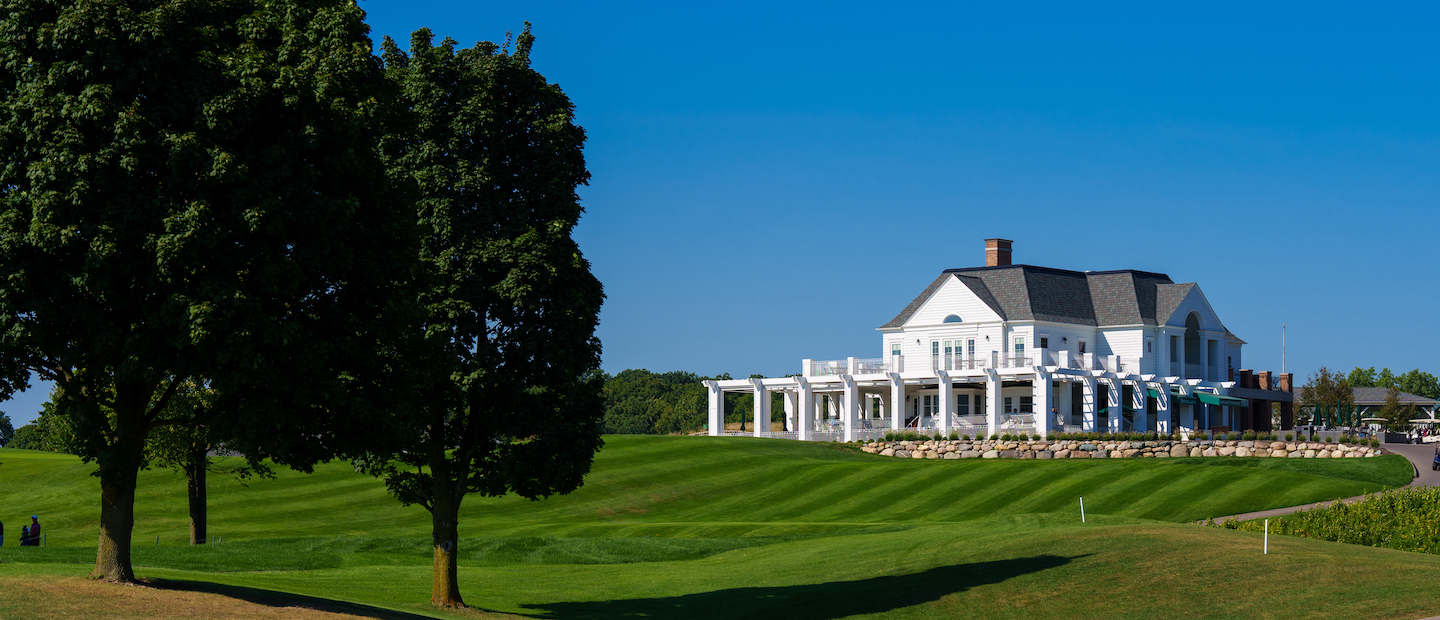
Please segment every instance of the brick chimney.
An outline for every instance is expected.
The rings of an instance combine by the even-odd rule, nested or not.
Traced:
[[[995,238],[985,239],[986,266],[1008,266],[1012,264],[1011,259],[1011,248],[1012,240]]]

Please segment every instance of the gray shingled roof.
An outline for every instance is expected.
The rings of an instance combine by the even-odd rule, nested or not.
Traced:
[[[1081,272],[1025,265],[947,269],[896,317],[880,328],[884,329],[900,327],[951,277],[962,281],[1005,320],[1037,320],[1097,326],[1142,324],[1158,325],[1169,317],[1195,284],[1175,284],[1164,274],[1130,270],[1099,272]]]
[[[1383,406],[1388,392],[1388,388],[1370,387],[1352,387],[1354,401],[1357,405],[1378,406]],[[1400,392],[1398,398],[1400,405],[1412,405],[1428,407],[1436,405],[1438,401],[1410,393]],[[1296,386],[1293,391],[1295,402],[1300,403],[1303,399],[1304,386]]]

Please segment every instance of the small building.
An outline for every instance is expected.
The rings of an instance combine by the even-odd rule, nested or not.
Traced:
[[[945,270],[891,320],[879,326],[880,356],[839,360],[802,360],[800,376],[706,382],[710,392],[709,428],[712,435],[724,434],[723,395],[726,391],[755,393],[755,436],[854,440],[903,429],[972,435],[1021,434],[1046,435],[1055,431],[1120,432],[1210,429],[1270,430],[1269,401],[1281,402],[1289,420],[1290,376],[1282,376],[1277,385],[1244,385],[1233,380],[1245,343],[1226,328],[1196,283],[1175,283],[1165,274],[1133,270],[1093,272],[1011,264],[1011,240],[986,239],[986,266]],[[785,430],[769,431],[771,392],[784,393]],[[1249,416],[1255,398],[1265,400],[1264,415]],[[1241,370],[1247,384],[1253,375]]]

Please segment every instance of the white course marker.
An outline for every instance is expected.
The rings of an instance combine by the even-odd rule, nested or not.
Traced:
[[[1082,519],[1082,523],[1085,523],[1085,517],[1083,501],[1083,496],[1079,499],[1080,510],[1080,514]]]
[[[1268,519],[1266,519],[1264,525],[1264,549],[1263,554],[1268,554]]]

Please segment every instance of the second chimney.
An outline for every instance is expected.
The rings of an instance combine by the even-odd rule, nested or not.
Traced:
[[[1012,240],[995,238],[985,239],[986,266],[992,267],[997,266],[1008,266],[1012,264],[1011,259],[1011,248]]]

